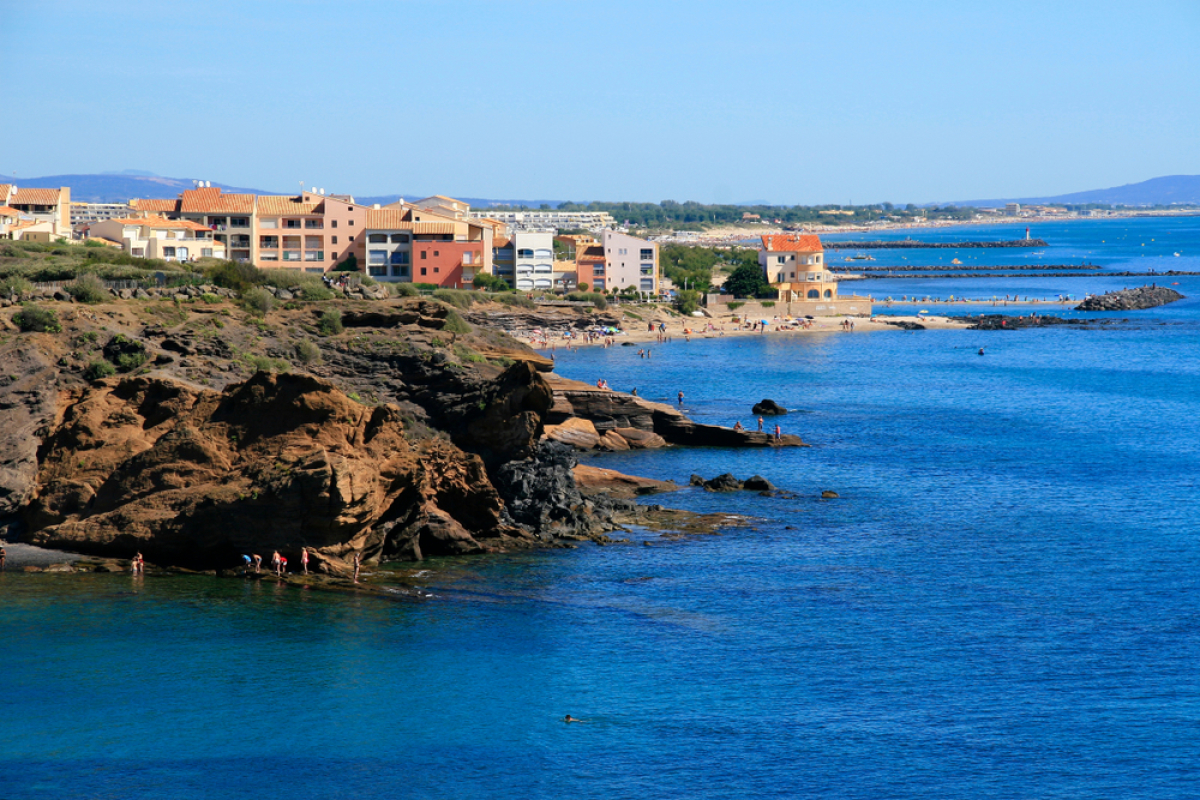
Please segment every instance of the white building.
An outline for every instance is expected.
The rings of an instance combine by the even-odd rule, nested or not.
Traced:
[[[88,231],[89,236],[121,244],[126,252],[135,257],[185,262],[204,257],[225,258],[227,253],[225,243],[214,240],[214,235],[209,227],[189,220],[174,220],[161,217],[138,217],[134,218],[113,219],[93,224]]]
[[[569,212],[550,210],[528,211],[500,211],[469,211],[469,217],[475,219],[486,218],[505,223],[510,231],[546,229],[584,229],[596,231],[615,226],[615,221],[611,214],[604,212]]]
[[[553,248],[554,232],[550,230],[518,230],[513,232],[506,247],[511,249],[514,272],[514,286],[518,291],[551,290],[554,286],[554,253]]]

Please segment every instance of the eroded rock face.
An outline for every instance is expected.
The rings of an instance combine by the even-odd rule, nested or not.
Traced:
[[[16,513],[34,494],[38,472],[38,450],[41,435],[48,430],[55,417],[58,399],[57,372],[45,355],[35,349],[13,345],[0,352],[3,374],[0,378],[0,447],[0,518]]]
[[[24,512],[35,544],[104,555],[124,555],[139,549],[153,562],[206,566],[234,563],[243,554],[278,549],[290,558],[306,545],[334,558],[359,549],[369,557],[402,554],[409,556],[482,551],[481,539],[521,535],[503,520],[503,503],[488,479],[482,460],[439,438],[409,443],[396,407],[359,405],[324,380],[309,376],[260,374],[221,393],[196,389],[165,379],[134,378],[97,384],[63,400],[63,417],[43,445],[35,499]]]

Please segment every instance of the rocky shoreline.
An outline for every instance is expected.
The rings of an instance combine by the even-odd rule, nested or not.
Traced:
[[[8,540],[87,556],[72,571],[121,571],[122,561],[141,551],[153,570],[164,568],[240,574],[241,555],[281,553],[295,566],[307,547],[313,569],[333,583],[344,582],[355,552],[371,563],[613,541],[608,534],[631,524],[699,529],[716,522],[635,502],[635,496],[672,487],[625,476],[605,482],[580,478],[577,452],[672,446],[805,446],[801,440],[696,423],[672,407],[558,378],[549,371],[553,363],[486,322],[511,316],[509,308],[478,309],[468,324],[447,304],[422,298],[293,302],[257,317],[223,296],[183,298],[132,297],[101,304],[53,303],[57,330],[20,331],[11,309],[0,317],[8,332],[0,346],[0,425],[0,516]],[[601,315],[571,308],[553,312],[567,324],[591,327]],[[338,316],[337,331],[321,327],[332,311]]]

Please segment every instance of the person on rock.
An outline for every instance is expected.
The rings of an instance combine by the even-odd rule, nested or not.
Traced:
[[[255,568],[254,570],[256,574],[261,574],[261,568],[262,556],[258,554],[254,554],[253,557]]]
[[[361,564],[361,552],[355,551],[353,558],[353,582],[357,584],[359,580]]]
[[[759,433],[763,431],[764,420],[760,415],[757,419],[757,429]]]
[[[303,574],[307,575],[308,571],[309,555],[306,547],[302,547],[301,558],[302,570],[303,568]]]

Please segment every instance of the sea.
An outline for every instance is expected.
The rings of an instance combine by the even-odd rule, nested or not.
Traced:
[[[386,577],[418,583],[427,596],[357,597],[200,576],[0,574],[0,798],[760,798],[1195,798],[1200,784],[1200,277],[1167,278],[1188,299],[1157,309],[1104,315],[1107,324],[998,331],[916,330],[673,340],[642,360],[631,346],[556,353],[559,374],[674,403],[701,422],[755,425],[750,406],[767,397],[790,409],[778,422],[812,447],[756,450],[674,448],[584,457],[587,463],[679,483],[683,489],[643,501],[737,518],[682,538],[640,528],[616,534],[627,543],[396,565]],[[1039,224],[1049,263],[1088,258],[1104,271],[1198,269],[1200,219],[1150,218]],[[862,282],[854,288],[879,296],[1081,295],[1154,279],[1087,277]],[[710,493],[687,483],[723,473],[766,477],[784,493]],[[1019,238],[1024,224],[910,234],[964,238]],[[912,251],[875,251],[879,262],[915,256]],[[1024,260],[1023,252],[956,255]]]

